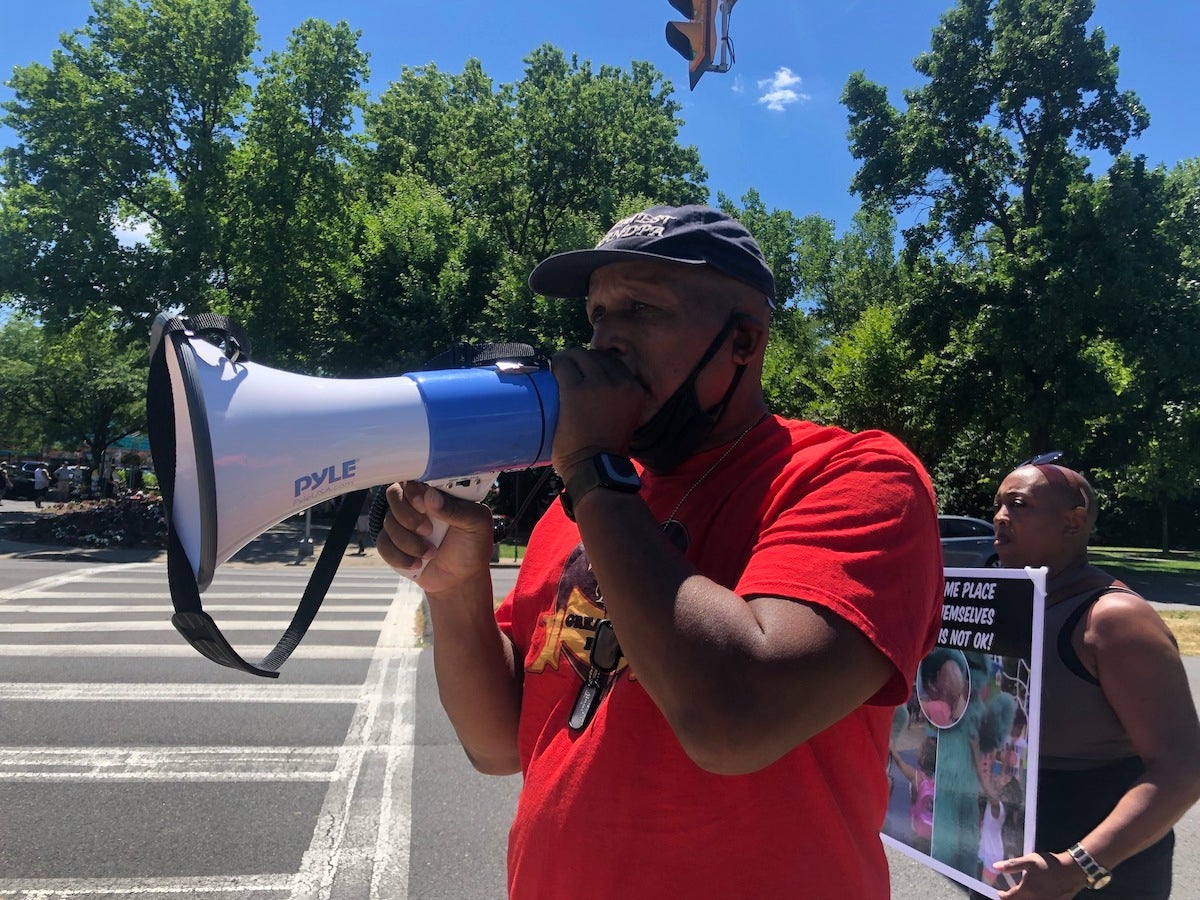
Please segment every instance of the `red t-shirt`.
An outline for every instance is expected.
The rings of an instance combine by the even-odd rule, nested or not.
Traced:
[[[566,723],[589,668],[587,642],[605,611],[576,529],[555,503],[536,526],[514,590],[497,611],[497,621],[512,640],[525,671],[518,742],[525,781],[509,842],[509,893],[518,900],[558,897],[684,898],[788,897],[880,899],[889,897],[888,868],[878,835],[887,808],[886,761],[893,707],[906,701],[919,661],[932,647],[940,617],[942,566],[932,487],[918,461],[893,438],[880,432],[853,433],[774,417],[760,425],[688,496],[670,529],[700,573],[745,597],[764,595],[794,598],[826,607],[854,625],[893,662],[895,674],[873,700],[761,771],[735,777],[704,772],[687,757],[663,716],[625,664],[604,681],[604,694],[591,725],[575,732]],[[661,521],[726,448],[716,448],[690,460],[667,477],[644,473],[643,497]]]

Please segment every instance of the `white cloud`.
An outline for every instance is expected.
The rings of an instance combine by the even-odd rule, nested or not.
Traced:
[[[143,220],[131,219],[114,220],[113,227],[113,232],[122,247],[131,247],[148,243],[151,231],[150,223]]]
[[[801,84],[801,78],[786,67],[780,67],[771,78],[759,80],[756,85],[763,92],[756,102],[766,105],[769,110],[778,111],[783,111],[787,106],[797,102],[811,99],[809,95],[796,89]]]
[[[733,79],[731,89],[735,93],[741,94],[745,92],[745,85],[744,80],[741,74],[736,74]]]

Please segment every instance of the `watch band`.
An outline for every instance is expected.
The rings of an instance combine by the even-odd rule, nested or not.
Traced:
[[[1112,877],[1111,872],[1099,864],[1080,844],[1076,843],[1069,848],[1067,852],[1083,871],[1088,881],[1089,890],[1099,890],[1108,884]]]
[[[602,487],[623,493],[637,493],[642,483],[630,458],[603,452],[594,455],[586,464],[580,465],[565,484],[560,495],[562,507],[568,518],[574,522],[574,505],[594,488]]]

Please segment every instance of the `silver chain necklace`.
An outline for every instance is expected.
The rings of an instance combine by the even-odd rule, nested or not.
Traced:
[[[679,500],[671,513],[664,522],[664,527],[673,520],[686,500],[725,460],[748,434],[771,414],[765,412],[761,417],[746,428],[726,449],[717,460],[710,465],[688,489]]]

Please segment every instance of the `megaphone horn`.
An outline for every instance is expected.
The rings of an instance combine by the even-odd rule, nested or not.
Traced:
[[[498,472],[549,464],[558,408],[557,386],[549,370],[501,363],[481,368],[441,370],[370,379],[319,378],[284,372],[247,361],[243,341],[228,340],[225,351],[202,337],[224,319],[214,316],[181,318],[162,313],[152,329],[147,411],[151,448],[163,493],[168,527],[185,554],[198,592],[207,589],[217,568],[258,535],[283,520],[323,500],[392,481],[415,480],[445,485],[459,483],[482,498]]]

